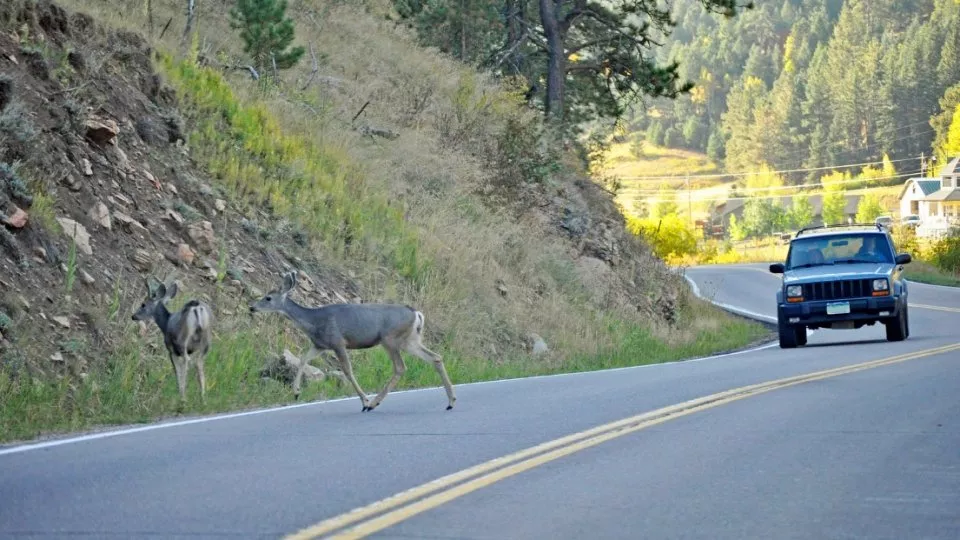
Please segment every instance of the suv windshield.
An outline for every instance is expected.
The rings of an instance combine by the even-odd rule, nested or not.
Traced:
[[[894,263],[894,258],[889,245],[884,235],[873,233],[852,233],[794,239],[788,255],[787,268],[799,268],[824,265],[862,263]]]

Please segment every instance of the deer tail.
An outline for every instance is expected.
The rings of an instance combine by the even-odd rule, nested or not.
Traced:
[[[422,335],[425,319],[423,313],[419,311],[415,311],[416,322],[415,325],[415,330],[418,335]]]

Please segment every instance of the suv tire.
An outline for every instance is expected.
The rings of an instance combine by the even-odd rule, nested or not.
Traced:
[[[798,346],[805,346],[807,343],[807,330],[805,326],[795,326],[794,329],[796,333],[797,337],[797,342]]]
[[[779,344],[780,348],[795,348],[801,344],[798,329],[798,327],[780,321],[778,321],[778,328]],[[804,342],[805,340],[805,330],[803,327],[799,327],[804,330]]]
[[[904,305],[897,317],[885,322],[886,338],[889,341],[903,341],[909,334],[908,307]]]

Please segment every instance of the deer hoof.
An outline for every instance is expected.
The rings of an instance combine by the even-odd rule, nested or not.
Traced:
[[[453,409],[453,405],[447,405],[449,406],[445,409],[447,410],[448,410],[448,411]]]

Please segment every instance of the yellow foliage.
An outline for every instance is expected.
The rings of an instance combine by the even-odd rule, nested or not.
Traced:
[[[756,174],[752,174],[746,177],[746,187],[749,189],[780,187],[785,185],[783,177],[775,172],[770,166],[765,163],[761,163],[757,169]],[[770,193],[776,193],[774,190]]]

